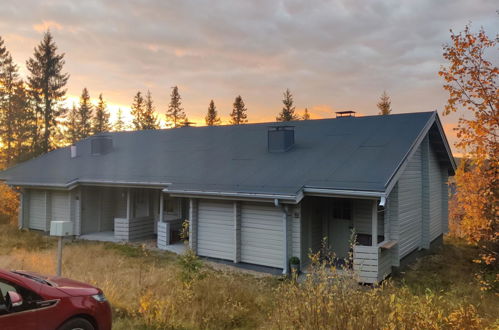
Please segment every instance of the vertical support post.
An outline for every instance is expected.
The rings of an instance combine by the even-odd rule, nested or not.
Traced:
[[[282,206],[283,218],[283,229],[284,233],[283,248],[284,251],[283,256],[283,274],[288,274],[288,269],[289,267],[288,262],[290,257],[289,256],[289,243],[290,239],[289,234],[289,224],[288,207],[286,206]]]
[[[374,200],[372,204],[372,245],[373,247],[377,246],[378,242],[377,243],[378,231],[378,214],[377,210],[378,202],[377,200]]]
[[[197,200],[193,198],[190,198],[189,203],[190,207],[189,208],[189,245],[192,250],[197,254],[197,250],[198,218],[198,209]]]
[[[164,222],[164,196],[162,191],[160,191],[159,210],[159,222]]]
[[[233,203],[234,229],[234,242],[235,246],[234,253],[234,263],[239,263],[241,260],[241,211],[240,202],[236,201]]]
[[[58,240],[57,259],[57,270],[56,272],[57,276],[61,276],[62,274],[62,253],[63,241],[63,237],[59,235]]]
[[[127,193],[127,200],[126,217],[129,222],[132,216],[131,201],[131,190],[132,189],[128,188]]]

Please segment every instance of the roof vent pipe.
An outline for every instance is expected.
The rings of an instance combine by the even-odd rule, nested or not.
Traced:
[[[294,145],[295,141],[294,130],[294,126],[270,126],[268,130],[268,152],[285,152],[291,149]]]
[[[71,154],[71,158],[76,158],[77,156],[77,149],[76,145],[71,145],[70,150]]]

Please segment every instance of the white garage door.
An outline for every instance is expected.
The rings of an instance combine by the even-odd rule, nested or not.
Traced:
[[[249,263],[279,268],[283,268],[283,243],[284,234],[283,229],[283,214],[281,210],[272,205],[266,204],[243,203],[241,209],[241,261]]]
[[[69,200],[69,193],[65,192],[52,192],[51,197],[51,202],[52,206],[51,211],[52,218],[50,219],[53,221],[70,221]]]
[[[43,230],[43,231],[47,230],[46,213],[45,201],[46,201],[45,195],[45,191],[37,190],[31,190],[29,197],[29,228],[39,230]]]
[[[198,240],[197,244],[198,254],[202,256],[231,260],[233,260],[235,251],[234,236],[234,226],[233,203],[229,202],[209,200],[200,200],[198,206]]]

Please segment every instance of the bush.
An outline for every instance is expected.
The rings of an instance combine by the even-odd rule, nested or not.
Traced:
[[[17,217],[18,213],[19,201],[18,193],[8,186],[3,183],[0,183],[0,224],[13,224],[17,223]]]

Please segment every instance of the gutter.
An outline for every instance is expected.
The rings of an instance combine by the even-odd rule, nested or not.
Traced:
[[[305,187],[303,190],[304,193],[308,195],[322,196],[335,197],[346,197],[344,196],[360,197],[372,199],[376,199],[388,196],[385,192],[375,191],[368,191],[346,190],[333,189],[321,188],[309,188]]]
[[[71,190],[80,185],[110,186],[131,187],[153,187],[164,188],[172,183],[150,182],[126,181],[114,181],[110,180],[106,181],[98,180],[82,180],[76,179],[64,184],[51,183],[11,181],[5,180],[6,184],[13,186],[37,187],[50,188],[55,188],[62,189]]]
[[[250,198],[267,199],[271,199],[275,204],[275,200],[290,201],[288,202],[298,203],[303,196],[299,194],[297,195],[268,194],[251,193],[231,192],[204,191],[188,190],[180,190],[165,188],[162,192],[178,195],[205,196],[230,197]],[[299,199],[296,198],[301,196]]]

